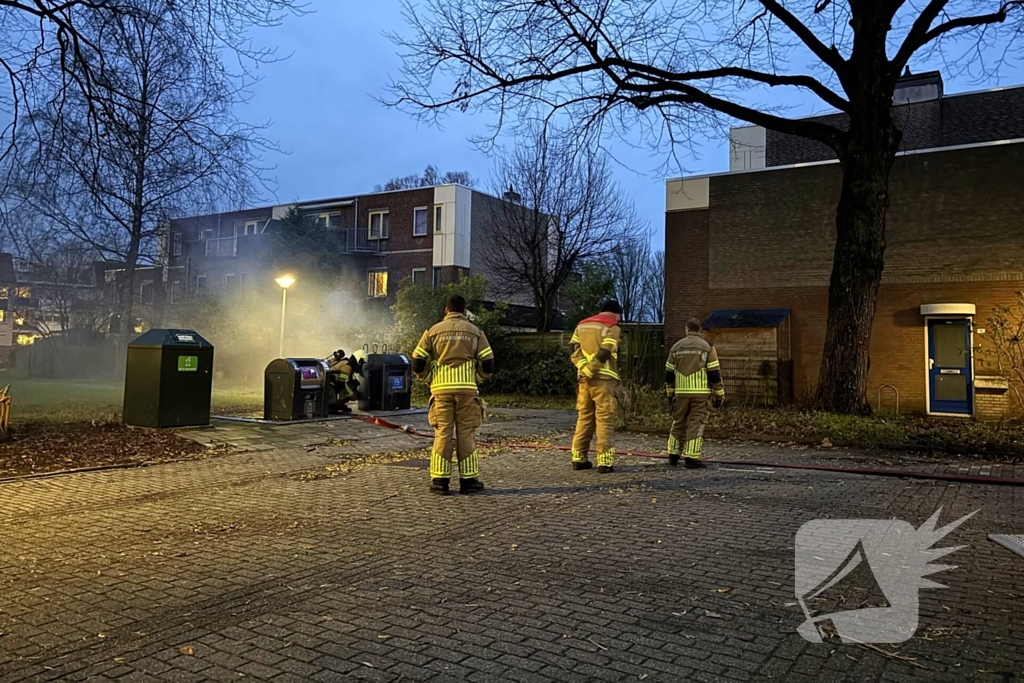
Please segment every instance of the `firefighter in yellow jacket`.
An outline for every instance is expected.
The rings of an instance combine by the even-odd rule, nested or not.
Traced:
[[[447,301],[445,318],[424,333],[413,354],[413,372],[421,379],[430,379],[431,395],[428,422],[436,430],[430,463],[431,491],[448,496],[453,450],[457,456],[461,494],[472,493],[485,489],[479,478],[479,464],[475,449],[475,432],[484,420],[484,406],[478,396],[477,382],[489,377],[494,372],[494,355],[485,334],[466,319],[466,301],[461,295],[451,295]]]
[[[591,469],[592,465],[588,458],[591,441],[596,432],[598,473],[612,472],[615,452],[613,443],[617,403],[616,394],[620,380],[617,369],[617,361],[621,332],[619,325],[622,309],[618,302],[613,300],[603,304],[600,314],[580,321],[571,340],[574,346],[572,360],[577,369],[579,381],[577,403],[578,417],[572,447],[572,463],[575,470]]]
[[[709,402],[717,409],[724,400],[724,390],[718,357],[715,348],[701,336],[701,322],[694,317],[686,321],[686,336],[677,342],[670,350],[666,365],[666,390],[672,410],[672,425],[668,443],[669,461],[672,466],[677,466],[682,450],[685,457],[684,466],[688,468],[704,468],[701,456],[703,435],[709,412]]]

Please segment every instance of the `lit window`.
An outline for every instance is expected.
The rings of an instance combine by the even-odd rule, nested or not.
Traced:
[[[25,286],[20,286],[15,288],[15,298],[31,298],[31,287]]]
[[[369,239],[383,239],[388,237],[388,210],[370,212],[369,217]]]
[[[426,268],[412,268],[412,281],[414,285],[426,285]]]
[[[41,335],[33,334],[19,334],[17,337],[17,344],[23,346],[29,346],[34,344],[36,340]]]
[[[428,227],[429,213],[427,207],[421,207],[414,209],[414,221],[413,232],[414,236],[426,236],[428,233]]]
[[[9,298],[10,294],[10,288],[5,286],[0,288],[0,299],[5,299]]]
[[[2,309],[0,309],[0,323],[6,322],[7,316],[7,311]]]
[[[383,298],[387,296],[387,292],[388,274],[387,270],[372,270],[368,272],[368,289],[367,293],[369,298]]]
[[[441,204],[434,207],[434,231],[438,233],[442,232],[443,224],[442,220],[443,212]]]

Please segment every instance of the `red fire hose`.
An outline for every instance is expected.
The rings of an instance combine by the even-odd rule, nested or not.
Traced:
[[[792,464],[756,461],[736,460],[714,460],[716,464],[822,471],[872,476],[899,477],[918,479],[951,481],[956,482],[995,485],[1024,486],[1024,479],[978,475],[934,473],[868,468],[855,468],[808,464]],[[421,432],[408,425],[398,425],[378,417],[370,416],[354,416],[359,420],[370,424],[400,431],[424,438],[433,438],[432,434]],[[476,442],[481,446],[504,446],[509,448],[547,450],[570,451],[572,447],[564,446],[512,443]],[[667,459],[668,455],[641,452],[629,450],[616,450],[616,454],[637,457]]]

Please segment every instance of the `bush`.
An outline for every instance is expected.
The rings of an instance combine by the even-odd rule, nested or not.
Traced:
[[[503,343],[499,346],[493,344],[496,358],[496,374],[481,386],[482,392],[498,394],[513,394],[535,396],[572,396],[575,392],[577,383],[576,371],[569,358],[568,350],[555,346],[526,350],[517,345],[508,335],[504,335]]]

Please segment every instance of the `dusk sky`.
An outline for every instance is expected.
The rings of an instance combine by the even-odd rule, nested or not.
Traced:
[[[252,100],[240,110],[241,117],[252,122],[268,120],[273,124],[267,134],[289,153],[271,155],[266,161],[276,166],[277,201],[284,202],[366,191],[394,176],[418,173],[429,163],[443,170],[467,170],[478,179],[478,188],[489,190],[493,161],[472,147],[467,137],[484,130],[487,120],[478,115],[450,115],[443,129],[422,125],[405,113],[385,107],[373,98],[384,96],[389,77],[398,77],[401,63],[394,45],[381,34],[386,31],[406,32],[398,0],[351,2],[339,0],[310,0],[310,15],[290,18],[281,26],[255,34],[261,44],[277,47],[281,55],[292,54],[288,60],[261,68],[264,80],[255,87]],[[664,159],[621,143],[612,143],[615,156],[626,165],[616,168],[616,178],[636,204],[639,214],[651,223],[656,248],[663,246],[664,177],[656,171]],[[699,157],[682,158],[686,173],[717,172],[729,168],[726,140],[705,140]],[[944,74],[946,93],[1024,83],[1024,69],[1004,72],[1000,82],[982,84]],[[809,98],[792,100],[797,114],[812,114],[823,109]],[[911,64],[915,72],[928,70],[929,64]]]

